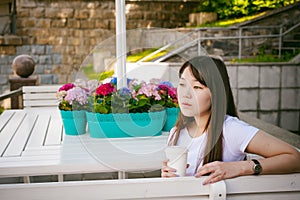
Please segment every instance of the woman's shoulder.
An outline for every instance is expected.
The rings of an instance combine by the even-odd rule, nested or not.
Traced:
[[[226,115],[225,121],[224,122],[223,129],[228,132],[237,132],[235,131],[242,132],[246,131],[255,132],[259,130],[259,129],[249,124],[244,121],[240,120],[239,118],[234,116]]]
[[[240,125],[250,126],[249,124],[244,121],[240,120],[239,118],[234,116],[226,115],[224,123],[225,126]]]

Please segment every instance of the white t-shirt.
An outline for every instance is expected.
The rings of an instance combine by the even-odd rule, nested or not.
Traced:
[[[223,162],[238,161],[245,159],[245,150],[251,140],[255,135],[259,129],[256,128],[238,119],[238,118],[227,115],[223,125]],[[205,146],[207,138],[207,134],[206,132],[200,136],[195,138],[191,138],[186,127],[180,131],[180,134],[177,143],[178,146],[188,147],[188,155],[187,162],[190,166],[187,168],[186,175],[191,176],[195,175],[196,172],[197,160],[201,160],[200,167],[202,166],[202,162],[204,157]],[[175,127],[171,129],[169,139],[175,132],[176,128]]]

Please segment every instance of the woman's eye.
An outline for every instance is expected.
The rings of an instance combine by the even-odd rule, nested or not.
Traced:
[[[203,89],[203,87],[199,86],[195,86],[192,88],[197,89]]]
[[[179,83],[179,86],[184,86],[184,83]]]

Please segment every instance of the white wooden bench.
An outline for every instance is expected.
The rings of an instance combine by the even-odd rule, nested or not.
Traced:
[[[61,85],[43,85],[41,86],[24,86],[22,87],[23,95],[23,105],[24,109],[30,108],[47,107],[57,107],[58,105],[58,101],[56,97],[56,94],[58,90]]]
[[[201,185],[205,177],[198,178],[190,177],[168,178],[129,179],[117,180],[87,181],[60,182],[46,183],[18,184],[12,184],[0,185],[0,194],[1,200],[19,199],[26,200],[38,199],[41,200],[50,200],[54,199],[75,200],[87,199],[91,200],[98,199],[184,199],[192,199],[237,200],[270,199],[275,200],[279,199],[292,200],[299,200],[300,194],[300,173],[295,174],[277,175],[245,176],[218,182],[214,184],[206,185]]]

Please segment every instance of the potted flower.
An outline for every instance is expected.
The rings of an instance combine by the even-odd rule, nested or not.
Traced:
[[[165,109],[161,104],[162,98],[159,93],[158,85],[153,83],[139,82],[135,80],[130,80],[127,87],[122,88],[118,90],[116,89],[115,78],[111,82],[100,85],[96,90],[93,96],[93,110],[90,112],[86,112],[87,116],[89,131],[92,137],[96,138],[113,137],[128,137],[151,136],[161,135],[165,120]]]
[[[60,87],[57,93],[57,97],[59,101],[59,108],[61,115],[66,135],[80,135],[86,133],[86,123],[87,123],[85,114],[86,110],[90,110],[90,104],[89,100],[91,96],[93,89],[98,86],[98,82],[94,80],[90,81],[86,83],[85,81],[79,79],[72,83],[67,83]]]
[[[166,115],[167,115],[165,124],[163,128],[163,131],[170,131],[173,126],[174,126],[180,111],[178,104],[177,94],[177,90],[172,84],[172,83],[166,81],[160,82],[159,81],[158,88],[159,94],[162,98],[162,103],[160,104],[166,108]]]

